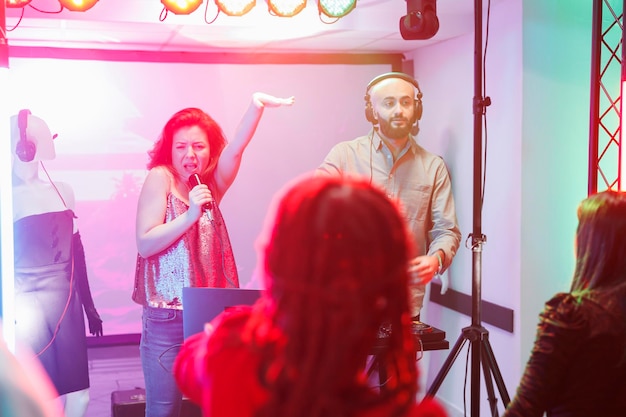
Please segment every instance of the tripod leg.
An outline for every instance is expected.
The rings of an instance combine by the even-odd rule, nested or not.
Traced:
[[[461,349],[467,340],[465,336],[465,330],[459,337],[456,342],[452,350],[434,380],[427,392],[425,397],[434,397],[439,388],[446,376],[459,353]]]
[[[492,375],[487,357],[488,356],[484,344],[481,351],[482,355],[482,366],[484,374],[486,390],[487,390],[488,398],[487,397],[490,407],[492,416],[497,417],[499,416],[497,408],[497,397],[496,399],[493,386]]]
[[[470,380],[470,389],[471,393],[470,404],[470,417],[476,417],[480,416],[480,373],[482,345],[481,340],[476,337],[471,339],[471,357]],[[475,336],[480,334],[478,330],[474,334]]]
[[[483,339],[483,349],[485,360],[488,364],[493,374],[493,376],[497,386],[505,408],[509,405],[510,399],[499,368],[497,364],[491,347],[488,338]]]

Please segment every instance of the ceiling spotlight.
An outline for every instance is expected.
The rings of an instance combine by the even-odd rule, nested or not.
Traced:
[[[164,6],[166,10],[175,14],[180,15],[187,15],[193,12],[201,5],[203,0],[161,0],[161,2]]]
[[[329,17],[341,18],[346,15],[354,9],[356,4],[356,0],[319,0],[318,7],[319,11],[325,15]]]
[[[256,0],[215,0],[216,5],[218,6],[219,10],[226,14],[230,16],[240,16],[244,15],[250,11],[256,4]]]
[[[21,8],[25,6],[31,2],[33,0],[5,0],[5,4],[7,8]]]
[[[401,35],[404,40],[423,40],[432,38],[437,32],[439,28],[439,21],[436,12],[436,0],[406,0],[407,4],[407,15],[400,18],[399,25]]]
[[[59,3],[66,9],[73,11],[86,11],[92,8],[98,0],[59,0]]]
[[[306,4],[306,0],[267,0],[270,12],[278,16],[283,17],[292,17],[298,14],[305,8]]]

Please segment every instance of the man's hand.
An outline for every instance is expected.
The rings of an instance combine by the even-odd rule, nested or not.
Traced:
[[[416,257],[410,260],[409,264],[410,284],[415,285],[426,285],[432,280],[439,269],[439,260],[435,255],[431,256],[425,255]]]

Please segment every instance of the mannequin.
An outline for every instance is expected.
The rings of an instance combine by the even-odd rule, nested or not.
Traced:
[[[73,190],[69,184],[40,178],[40,167],[46,173],[43,161],[55,159],[56,155],[52,135],[45,121],[24,110],[11,118],[12,169],[13,191],[13,211],[15,250],[15,270],[16,340],[30,349],[40,361],[58,393],[64,401],[66,417],[84,417],[89,401],[89,386],[85,326],[83,308],[88,319],[90,334],[97,336],[102,335],[102,322],[95,308],[89,287],[83,247],[76,224],[74,210],[75,200]]]

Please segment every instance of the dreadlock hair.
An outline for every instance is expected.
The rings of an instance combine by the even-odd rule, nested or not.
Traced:
[[[609,190],[592,195],[582,201],[578,209],[579,222],[576,235],[576,263],[574,277],[572,284],[572,291],[617,289],[626,287],[626,193]]]
[[[269,317],[270,334],[274,334],[274,343],[262,349],[264,365],[260,377],[270,392],[270,399],[258,413],[258,417],[348,417],[378,405],[389,405],[395,415],[404,415],[413,402],[417,391],[417,374],[414,339],[410,329],[410,315],[407,292],[409,241],[405,226],[396,206],[381,192],[363,180],[323,177],[313,177],[299,181],[286,192],[278,204],[275,219],[264,246],[265,312]],[[383,323],[391,324],[392,330],[385,348],[378,355],[389,379],[382,391],[368,387],[364,368]]]
[[[173,136],[180,129],[193,126],[197,126],[205,132],[207,136],[209,144],[210,159],[207,168],[200,175],[202,182],[210,185],[214,185],[214,178],[213,174],[218,162],[219,158],[227,143],[225,136],[221,128],[213,118],[199,108],[185,108],[174,114],[166,123],[161,133],[159,138],[149,153],[150,160],[147,165],[148,169],[158,166],[162,166],[166,167],[173,172],[172,161],[172,156]],[[215,186],[210,188],[214,190]]]

